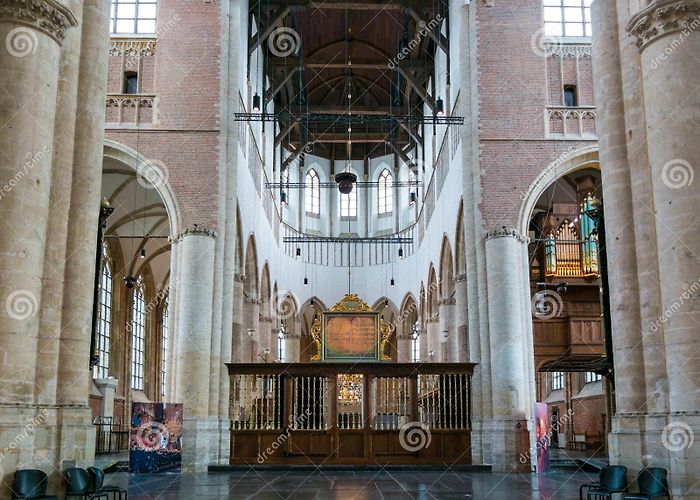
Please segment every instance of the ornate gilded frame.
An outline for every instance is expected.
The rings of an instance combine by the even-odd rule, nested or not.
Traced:
[[[380,313],[374,310],[362,299],[356,294],[347,294],[329,310],[322,313],[322,319],[316,318],[311,329],[311,336],[317,352],[311,357],[311,361],[329,361],[340,362],[355,361],[360,362],[383,361],[390,361],[391,357],[385,353],[391,333],[391,327],[381,317]],[[359,317],[366,316],[374,319],[376,326],[376,342],[375,357],[333,357],[327,360],[325,347],[326,339],[326,327],[328,319],[340,316]]]

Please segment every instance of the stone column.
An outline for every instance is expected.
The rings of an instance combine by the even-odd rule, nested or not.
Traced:
[[[455,310],[456,302],[454,297],[451,298],[445,298],[440,301],[439,329],[440,357],[440,361],[445,362],[456,361],[458,350],[453,348],[460,339],[455,327]]]
[[[3,125],[0,129],[0,298],[0,359],[2,366],[0,403],[33,404],[35,390],[35,369],[43,267],[50,194],[52,156],[61,46],[68,27],[77,23],[72,13],[55,2],[41,1],[21,4],[4,0],[0,4],[0,89],[0,119]]]
[[[410,318],[406,318],[400,322],[396,331],[397,345],[397,362],[402,363],[408,363],[412,362],[412,327]]]
[[[452,360],[456,362],[467,362],[469,358],[469,341],[468,322],[469,314],[467,302],[468,298],[467,281],[466,274],[459,274],[455,276],[455,305],[454,335],[451,339],[450,349],[453,354]]]
[[[234,275],[233,302],[233,309],[235,313],[233,316],[232,341],[232,362],[240,363],[244,361],[244,348],[246,344],[246,329],[244,326],[244,296],[243,292],[244,286],[244,276],[238,273]]]
[[[295,326],[292,331],[287,331],[285,339],[285,358],[284,362],[295,363],[299,362],[300,358],[300,341],[301,337],[299,320],[294,318],[293,322]],[[292,321],[288,321],[289,324]]]
[[[662,332],[666,357],[669,408],[668,421],[661,431],[663,447],[652,449],[652,461],[669,461],[673,492],[677,495],[700,496],[700,447],[689,445],[691,437],[700,435],[700,339],[697,334],[700,323],[700,233],[696,226],[700,201],[700,184],[693,179],[700,164],[700,144],[697,126],[700,121],[700,96],[696,90],[700,71],[696,55],[700,52],[700,0],[656,0],[632,18],[626,29],[636,37],[641,55],[648,152],[651,169],[652,201],[656,219],[656,244],[658,251],[658,275],[663,319],[656,326],[656,332]],[[668,435],[686,439],[681,443],[668,441]]]
[[[522,281],[516,270],[520,269],[522,247],[528,243],[515,229],[504,227],[486,234],[486,254],[489,309],[490,363],[491,386],[490,390],[494,417],[485,420],[484,427],[489,431],[492,442],[492,460],[495,471],[509,471],[520,464],[518,454],[527,451],[518,449],[516,439],[516,430],[530,419],[532,401],[528,381],[532,376],[524,362],[523,352],[527,347],[527,334],[522,323],[522,308],[529,304],[528,294],[522,288]]]
[[[209,380],[211,369],[211,341],[212,311],[215,250],[215,236],[213,232],[203,229],[196,228],[187,230],[179,236],[180,265],[178,270],[179,302],[180,307],[175,334],[177,338],[177,366],[176,401],[184,404],[183,433],[183,464],[191,470],[204,471],[209,463],[215,461],[218,449],[218,432],[217,419],[209,419]]]
[[[440,331],[439,333],[440,328],[439,319],[436,312],[435,314],[427,319],[426,332],[425,340],[427,340],[426,345],[426,357],[424,360],[428,362],[437,362],[440,358]]]

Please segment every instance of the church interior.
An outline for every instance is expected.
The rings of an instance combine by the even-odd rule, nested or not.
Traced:
[[[0,498],[328,498],[664,498],[700,498],[700,301],[700,184],[694,178],[700,157],[700,0],[0,0]]]

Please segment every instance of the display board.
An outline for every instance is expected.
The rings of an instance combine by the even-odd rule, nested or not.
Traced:
[[[132,403],[131,431],[130,442],[130,473],[148,473],[179,469],[181,464],[183,409],[182,404],[162,403]]]
[[[316,354],[310,358],[314,361],[344,362],[351,361],[386,361],[391,359],[385,351],[391,331],[390,326],[383,321],[379,313],[375,311],[365,302],[355,294],[347,294],[344,298],[329,310],[322,313],[322,318],[316,318],[311,331],[311,335],[316,345]]]
[[[538,475],[550,471],[550,451],[551,425],[548,411],[548,407],[546,403],[534,403],[534,409],[536,429],[536,471]]]

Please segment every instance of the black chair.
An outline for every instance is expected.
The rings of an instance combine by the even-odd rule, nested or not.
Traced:
[[[129,497],[127,491],[116,486],[108,485],[104,485],[105,472],[98,467],[88,467],[88,472],[91,477],[91,489],[94,494],[99,493],[114,494],[115,498],[118,494],[120,500],[124,498],[125,500]]]
[[[40,499],[47,500],[51,499],[56,500],[55,496],[46,495],[48,480],[47,474],[40,470],[32,469],[27,469],[23,470],[17,470],[14,474],[11,499],[24,500]]]
[[[587,496],[587,500],[598,500],[611,499],[613,494],[626,492],[628,487],[626,476],[627,468],[623,466],[614,465],[605,467],[600,471],[598,483],[592,483],[588,485],[583,485],[580,489],[580,495],[584,487],[588,487]]]
[[[84,499],[89,499],[102,498],[109,499],[107,493],[99,493],[93,491],[91,477],[87,470],[75,467],[66,470],[65,475],[67,483],[66,498],[77,497]]]
[[[665,498],[670,499],[670,494],[668,489],[667,474],[666,469],[660,468],[647,468],[640,471],[637,477],[637,481],[639,489],[639,493],[625,494],[623,497],[624,500],[651,500],[657,498]]]

